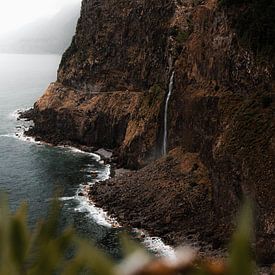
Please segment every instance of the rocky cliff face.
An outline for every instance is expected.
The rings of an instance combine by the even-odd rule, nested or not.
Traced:
[[[240,47],[238,38],[231,26],[232,18],[226,11],[216,6],[215,1],[208,2],[191,9],[190,23],[192,30],[185,43],[182,52],[177,58],[175,65],[176,78],[174,95],[170,109],[171,125],[169,140],[171,148],[176,145],[180,145],[190,152],[198,152],[203,162],[207,166],[212,184],[213,205],[219,225],[231,219],[244,195],[250,195],[255,201],[257,221],[256,226],[258,241],[257,245],[259,254],[265,259],[274,257],[274,213],[273,206],[275,202],[274,143],[274,76],[272,76],[273,65],[266,61],[258,62],[252,52]],[[182,6],[177,13],[186,12],[187,7]],[[225,228],[221,229],[228,232]]]
[[[63,142],[69,140],[77,143],[113,149],[117,150],[120,163],[129,167],[134,168],[144,165],[151,159],[158,155],[160,143],[159,137],[162,130],[162,109],[169,68],[169,58],[167,46],[167,39],[170,28],[170,22],[175,10],[173,1],[169,0],[156,1],[111,1],[83,1],[82,5],[81,16],[78,23],[76,34],[71,45],[62,58],[56,84],[51,85],[44,96],[36,103],[35,133],[50,142]],[[48,125],[52,125],[50,132]]]
[[[70,47],[64,55],[63,59],[60,66],[58,76],[58,81],[65,85],[90,92],[108,92],[124,90],[135,91],[147,91],[149,88],[157,83],[165,85],[167,76],[166,73],[168,64],[167,55],[167,38],[170,25],[170,20],[174,12],[174,5],[172,0],[148,1],[128,1],[124,0],[116,1],[114,0],[92,1],[87,0],[82,2],[82,9],[81,16],[78,23],[76,34]]]
[[[76,34],[70,47],[64,55],[59,69],[57,82],[52,84],[35,105],[33,118],[36,126],[29,132],[51,143],[67,142],[114,149],[118,163],[131,168],[139,168],[159,157],[162,145],[164,101],[171,73],[175,70],[175,81],[169,109],[169,150],[179,146],[187,157],[196,154],[206,169],[211,183],[209,188],[203,190],[208,198],[216,220],[215,227],[227,232],[233,218],[244,195],[249,194],[255,201],[257,244],[259,255],[265,261],[270,261],[274,255],[274,214],[273,207],[275,203],[274,144],[274,64],[265,59],[259,61],[253,52],[241,47],[232,23],[236,18],[241,9],[230,10],[220,7],[215,0],[200,1],[144,0],[127,1],[119,0],[84,0]],[[192,196],[197,201],[201,196]]]

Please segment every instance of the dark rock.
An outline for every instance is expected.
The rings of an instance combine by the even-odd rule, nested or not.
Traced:
[[[32,108],[30,109],[25,111],[19,112],[19,115],[18,120],[25,119],[23,120],[29,121],[33,119],[34,111],[34,109]]]
[[[196,229],[202,239],[213,244],[217,248],[227,242],[233,229],[233,221],[244,196],[251,196],[255,203],[256,245],[261,260],[266,261],[273,257],[269,241],[275,218],[274,209],[275,202],[274,143],[274,61],[265,57],[261,61],[239,41],[235,31],[231,27],[233,21],[243,12],[239,6],[232,13],[219,7],[215,1],[182,1],[175,5],[173,0],[159,0],[137,1],[111,0],[92,1],[84,0],[76,34],[69,49],[64,54],[59,69],[57,82],[51,84],[45,93],[36,103],[33,110],[23,116],[27,119],[33,119],[35,126],[26,133],[41,138],[49,143],[112,149],[117,167],[127,167],[133,169],[145,168],[108,183],[97,184],[93,199],[113,213],[126,213],[130,209],[132,219],[153,233],[160,233],[171,243],[179,243],[184,240],[185,230]],[[176,72],[169,108],[169,128],[168,135],[169,151],[179,146],[180,150],[173,150],[166,158],[153,162],[160,157],[163,138],[163,109],[172,69]],[[171,215],[170,232],[163,233],[164,217]],[[124,215],[125,223],[133,224],[128,215]],[[179,202],[183,205],[178,213]],[[205,231],[212,232],[205,235]]]

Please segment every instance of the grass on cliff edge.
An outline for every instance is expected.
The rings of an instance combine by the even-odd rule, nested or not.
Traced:
[[[69,275],[82,274],[105,275],[140,275],[161,274],[165,275],[188,274],[222,274],[247,275],[254,274],[251,256],[251,242],[252,228],[251,224],[252,218],[251,209],[248,204],[245,205],[240,216],[238,228],[233,236],[230,248],[230,256],[228,260],[213,261],[200,259],[192,250],[179,250],[177,260],[170,260],[166,258],[155,258],[146,252],[144,248],[125,237],[122,238],[122,245],[125,257],[120,263],[115,262],[94,246],[86,241],[78,237],[72,229],[67,229],[62,232],[58,232],[58,217],[60,209],[59,204],[56,200],[53,204],[48,219],[37,224],[36,229],[32,231],[28,228],[27,221],[27,208],[26,203],[22,205],[15,214],[11,214],[8,209],[6,199],[1,198],[0,211],[0,275],[23,275],[28,274],[33,275],[64,274]],[[67,257],[67,251],[73,248],[75,252],[73,257]]]

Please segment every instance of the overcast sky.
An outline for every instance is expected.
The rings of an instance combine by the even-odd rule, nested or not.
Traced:
[[[0,34],[6,33],[14,29],[16,29],[41,17],[46,17],[55,14],[65,6],[74,3],[78,3],[82,0],[0,0]]]

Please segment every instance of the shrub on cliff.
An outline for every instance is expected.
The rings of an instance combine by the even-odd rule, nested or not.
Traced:
[[[123,249],[126,258],[118,264],[110,259],[99,250],[85,241],[76,236],[72,229],[67,229],[60,233],[58,230],[58,217],[59,207],[57,202],[54,203],[49,215],[49,219],[38,224],[35,230],[32,233],[27,226],[27,209],[25,204],[12,216],[7,209],[7,203],[2,199],[0,210],[0,275],[23,275],[28,274],[32,275],[55,274],[73,275],[78,274],[109,275],[148,275],[161,274],[165,275],[188,274],[190,275],[215,274],[249,275],[253,273],[253,269],[250,252],[251,228],[251,211],[247,204],[244,209],[239,222],[239,227],[234,235],[231,247],[231,255],[228,262],[221,260],[217,261],[203,260],[197,257],[195,253],[189,249],[185,250],[179,249],[177,258],[173,260],[164,258],[156,259],[137,244],[127,238],[122,238]],[[67,251],[74,251],[74,256],[68,257]]]

